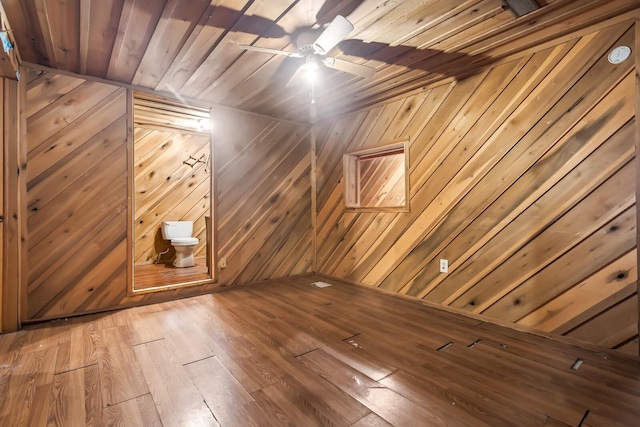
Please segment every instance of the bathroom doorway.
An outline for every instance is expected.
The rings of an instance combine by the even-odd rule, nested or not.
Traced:
[[[132,91],[133,120],[131,154],[132,164],[130,181],[132,242],[131,247],[132,270],[131,293],[145,293],[212,283],[215,277],[214,246],[213,163],[212,136],[209,109],[146,93]]]

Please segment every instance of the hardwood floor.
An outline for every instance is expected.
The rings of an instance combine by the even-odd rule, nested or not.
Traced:
[[[185,283],[210,279],[206,262],[206,257],[194,257],[195,266],[191,267],[177,268],[170,264],[155,264],[135,265],[134,269],[135,281],[134,290],[143,290],[163,285]]]
[[[0,426],[74,426],[78,425],[161,426],[302,426],[325,425],[348,426],[581,426],[636,425],[640,417],[640,359],[610,351],[605,353],[515,331],[335,281],[331,287],[318,288],[310,284],[318,277],[304,277],[274,281],[188,299],[30,326],[19,332],[0,336]],[[579,358],[583,363],[576,369],[571,368]]]

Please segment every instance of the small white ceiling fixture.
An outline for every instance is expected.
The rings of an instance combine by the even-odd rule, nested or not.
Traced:
[[[623,62],[630,57],[631,53],[630,47],[626,46],[618,46],[611,51],[608,56],[609,62],[613,64],[619,64]]]

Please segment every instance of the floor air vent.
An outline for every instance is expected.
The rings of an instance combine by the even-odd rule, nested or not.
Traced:
[[[325,282],[319,281],[317,282],[312,282],[311,284],[319,288],[323,288],[331,286],[331,284]]]

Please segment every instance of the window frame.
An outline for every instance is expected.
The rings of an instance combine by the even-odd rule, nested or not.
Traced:
[[[387,143],[383,145],[356,150],[343,154],[343,172],[344,192],[343,197],[346,210],[354,212],[410,212],[410,185],[409,143],[409,139],[402,139]],[[405,201],[404,205],[390,207],[360,206],[361,200],[361,181],[359,161],[396,154],[400,154],[400,152],[404,152],[404,159]]]

